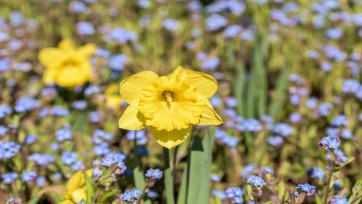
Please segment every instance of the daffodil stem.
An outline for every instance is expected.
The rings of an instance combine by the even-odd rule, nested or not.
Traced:
[[[173,172],[173,150],[171,149],[169,150],[165,148],[163,150],[164,156],[165,172],[164,170],[165,178],[166,197],[167,204],[173,204],[175,203],[174,194]]]

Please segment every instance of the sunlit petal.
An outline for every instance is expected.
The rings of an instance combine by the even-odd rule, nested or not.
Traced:
[[[87,58],[91,57],[94,53],[96,49],[96,46],[93,44],[88,44],[84,46],[83,46],[79,48],[78,47],[77,54],[79,54],[81,56],[85,58]]]
[[[71,42],[73,41],[69,39],[65,39],[60,42],[58,47],[63,51],[67,52],[71,52],[75,50],[75,47],[73,42]]]
[[[43,65],[48,66],[52,66],[54,67],[58,65],[64,58],[64,54],[59,49],[55,48],[45,48],[40,51],[38,56],[39,60]]]
[[[119,127],[123,129],[130,130],[138,130],[143,128],[144,126],[144,118],[142,114],[139,111],[137,107],[130,105],[129,105],[125,111],[122,116],[119,120]]]
[[[211,103],[206,99],[203,100],[206,105],[205,104],[205,108],[202,113],[201,116],[199,125],[219,125],[223,123],[223,121],[219,115],[217,114],[213,108]]]
[[[58,70],[54,69],[47,69],[44,71],[43,78],[43,82],[46,84],[50,84],[55,82],[55,77],[58,72]]]
[[[81,188],[77,189],[71,193],[71,200],[75,202],[77,202],[86,201],[87,197],[87,191],[86,187]]]
[[[76,171],[78,172],[74,173],[68,181],[66,186],[67,192],[71,192],[81,187],[85,184],[84,175],[83,177],[83,172],[81,171]]]
[[[210,76],[210,75],[195,71],[188,69],[184,69],[180,66],[179,65],[170,76],[174,76],[179,78],[183,80],[187,83],[194,86],[199,95],[201,95],[206,98],[209,98],[213,96],[217,90],[218,86],[217,82],[214,77]]]
[[[150,86],[150,83],[157,79],[158,79],[158,75],[151,71],[143,71],[138,73],[127,78],[120,83],[120,93],[123,100],[132,105],[137,106],[142,93],[142,90],[147,87]]]

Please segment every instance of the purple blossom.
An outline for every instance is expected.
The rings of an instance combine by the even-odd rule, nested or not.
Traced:
[[[127,203],[132,203],[141,197],[142,193],[143,195],[142,191],[139,190],[135,188],[131,188],[133,189],[126,191],[121,195],[121,199],[124,201],[129,202]]]
[[[220,190],[215,190],[215,189],[211,191],[211,195],[215,197],[217,196],[220,200],[225,200],[226,199],[226,195],[225,192],[224,192]]]
[[[112,56],[109,58],[108,65],[112,70],[121,71],[123,70],[128,61],[128,60],[127,56],[122,54],[120,54]]]
[[[323,137],[320,141],[320,145],[325,149],[329,149],[334,150],[338,149],[339,145],[340,147],[341,141],[338,136],[325,136],[327,137]]]
[[[163,172],[159,169],[153,169],[151,168],[147,170],[145,174],[145,177],[152,180],[158,180],[162,178],[163,176]]]
[[[334,150],[335,158],[335,162],[339,165],[340,165],[348,161],[348,159],[345,155],[343,151],[336,149],[338,150]]]
[[[73,165],[77,160],[78,157],[76,153],[74,152],[63,152],[61,156],[61,159],[64,165],[69,166]]]
[[[353,79],[348,79],[344,81],[342,87],[342,92],[348,94],[352,94],[356,93],[356,92],[359,88],[360,84],[359,82]]]
[[[344,115],[340,115],[336,117],[332,120],[332,125],[336,127],[340,127],[347,126],[348,124],[348,118]]]
[[[242,203],[243,201],[243,197],[242,199],[243,193],[243,191],[238,187],[231,187],[227,188],[225,192],[226,198],[230,199],[234,202],[232,203]]]
[[[209,31],[215,31],[220,29],[224,27],[228,24],[228,20],[224,17],[218,14],[213,14],[207,18],[206,21],[206,29]]]
[[[297,188],[298,188],[302,191],[307,193],[308,197],[309,196],[313,195],[316,191],[316,187],[307,183],[305,184],[298,184]]]
[[[283,141],[283,137],[277,136],[273,137],[271,137],[267,139],[268,144],[274,146],[274,147],[278,147],[282,145]]]
[[[241,33],[242,29],[241,26],[237,25],[231,25],[229,26],[228,26],[225,30],[223,34],[225,38],[233,38],[237,36]]]
[[[40,105],[39,101],[35,99],[30,97],[24,96],[25,97],[18,98],[15,103],[15,110],[18,114],[19,113],[27,111],[31,111],[36,108]]]
[[[289,137],[293,132],[293,128],[290,126],[284,123],[278,123],[273,126],[273,132],[284,137]]]
[[[343,31],[341,29],[337,28],[332,28],[328,29],[325,33],[326,37],[332,39],[338,39],[342,37],[343,33]]]
[[[175,19],[165,19],[162,24],[165,29],[172,32],[176,31],[180,26],[180,23]]]
[[[7,184],[11,184],[13,182],[18,178],[18,174],[14,172],[10,172],[8,173],[2,174],[1,177],[3,181],[3,183]]]
[[[315,167],[312,168],[307,171],[307,174],[314,178],[316,178],[320,180],[324,178],[325,173],[324,172],[321,168]]]
[[[8,159],[12,158],[15,154],[19,152],[21,147],[20,145],[14,142],[10,141],[0,141],[0,160],[4,159]]]
[[[27,171],[22,174],[22,179],[23,181],[28,183],[29,182],[33,181],[37,176],[37,173],[34,171]]]
[[[330,203],[339,204],[348,204],[348,200],[346,196],[342,195],[335,195],[331,200],[330,198]]]
[[[49,154],[44,154],[36,153],[31,155],[26,158],[30,161],[32,161],[36,163],[37,165],[42,166],[46,166],[55,161],[55,157]]]
[[[95,30],[93,24],[89,22],[79,22],[77,25],[77,31],[79,35],[89,36],[94,34],[95,32]]]
[[[262,178],[258,176],[253,175],[249,177],[247,181],[248,184],[252,185],[252,186],[257,188],[260,187],[264,187],[262,186],[266,185],[266,183]]]

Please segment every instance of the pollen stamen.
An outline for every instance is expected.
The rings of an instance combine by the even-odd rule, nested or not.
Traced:
[[[172,92],[168,91],[166,91],[164,92],[164,96],[169,104],[170,103],[172,102]]]

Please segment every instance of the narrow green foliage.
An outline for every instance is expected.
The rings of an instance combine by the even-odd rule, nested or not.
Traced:
[[[190,156],[191,157],[188,165],[189,167],[189,179],[188,184],[187,203],[209,203],[209,193],[210,181],[209,174],[204,172],[210,172],[210,168],[212,156],[212,149],[214,142],[214,136],[213,131],[210,130],[208,135],[203,138],[203,142],[198,136],[195,136],[191,149]]]
[[[287,88],[287,82],[288,68],[287,66],[283,68],[278,77],[277,83],[276,86],[276,91],[274,94],[271,99],[271,103],[268,111],[269,115],[275,119],[277,119],[281,117],[280,113],[287,96],[286,92]]]
[[[90,177],[84,172],[83,173],[83,174],[85,182],[87,189],[87,202],[93,201],[92,200],[92,198],[94,194],[94,184]]]
[[[237,106],[237,110],[238,114],[243,116],[246,114],[245,99],[245,70],[244,65],[242,61],[240,61],[237,66],[236,81],[234,87],[234,94],[238,102]]]
[[[164,154],[164,158],[165,168],[164,173],[166,192],[166,198],[167,204],[173,204],[175,203],[174,194],[174,190],[173,175],[170,164],[170,158],[171,156],[169,150],[165,148],[163,148]]]

